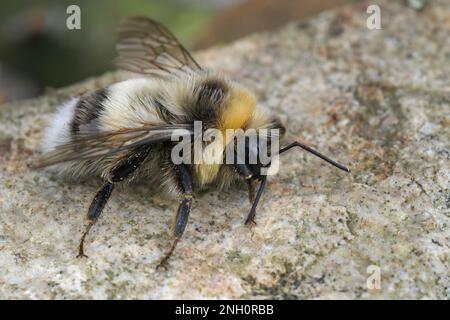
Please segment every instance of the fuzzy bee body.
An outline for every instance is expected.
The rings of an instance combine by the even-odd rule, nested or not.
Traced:
[[[285,129],[277,117],[269,115],[257,107],[255,98],[251,92],[237,83],[211,71],[202,69],[189,53],[166,28],[153,20],[138,17],[127,20],[119,30],[118,58],[115,64],[125,70],[141,74],[142,78],[136,78],[117,83],[68,101],[58,109],[44,136],[44,153],[37,167],[54,165],[58,172],[75,177],[99,176],[105,181],[92,201],[86,216],[87,227],[80,241],[79,256],[84,256],[84,239],[99,217],[113,191],[115,184],[128,183],[138,178],[150,180],[164,189],[165,193],[178,198],[179,204],[171,230],[176,240],[160,265],[164,265],[181,237],[186,226],[195,190],[210,184],[225,186],[238,179],[246,181],[252,206],[245,223],[253,222],[257,205],[266,184],[266,176],[261,174],[261,168],[269,168],[272,163],[251,162],[250,157],[261,153],[260,145],[256,142],[263,140],[269,143],[284,135]],[[231,163],[224,161],[227,148],[236,148],[236,137],[227,135],[229,130],[250,131],[255,133],[266,132],[259,140],[245,140],[243,154],[234,156]],[[175,133],[187,139],[188,160],[197,159],[201,161],[174,162],[172,153],[177,142],[172,139]],[[296,142],[276,150],[274,156],[297,146],[302,147],[343,170],[347,169],[301,143]],[[202,139],[212,128],[219,134],[209,141]],[[195,122],[201,122],[200,135],[195,132]],[[256,196],[253,189],[254,183],[260,181]],[[263,130],[275,129],[275,135]],[[200,143],[204,148],[196,148],[196,143]]]
[[[276,119],[257,109],[255,99],[251,93],[239,85],[211,72],[206,72],[202,74],[189,74],[182,78],[169,80],[146,78],[130,79],[93,92],[68,102],[60,107],[45,134],[44,151],[49,152],[57,150],[59,146],[72,143],[87,135],[117,132],[124,129],[189,124],[195,121],[202,121],[204,131],[209,128],[236,129],[282,127]],[[175,184],[171,178],[170,152],[174,144],[170,141],[166,141],[150,147],[145,146],[141,149],[149,149],[145,160],[135,172],[125,180],[129,182],[136,178],[151,179],[171,194],[177,195]],[[77,178],[96,175],[108,180],[114,168],[120,165],[123,160],[134,154],[137,150],[128,150],[103,157],[58,163],[57,170],[62,174]],[[222,186],[227,185],[239,177],[234,170],[225,166],[206,164],[193,165],[193,176],[195,184],[200,187],[216,182]],[[216,148],[223,149],[223,143],[218,143]],[[72,152],[76,153],[76,143]],[[120,140],[115,147],[120,147]],[[207,158],[206,154],[200,156]]]

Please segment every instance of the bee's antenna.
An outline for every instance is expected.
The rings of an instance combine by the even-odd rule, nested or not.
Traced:
[[[351,171],[346,167],[334,161],[322,154],[308,146],[299,142],[294,142],[280,149],[279,154],[281,154],[285,152],[294,147],[300,147],[309,152],[324,160],[338,168],[344,171],[349,172]]]

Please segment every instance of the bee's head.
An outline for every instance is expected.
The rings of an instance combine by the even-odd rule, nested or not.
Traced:
[[[226,147],[230,149],[232,144],[235,153],[234,164],[236,169],[244,176],[250,176],[255,179],[259,178],[263,175],[276,173],[278,162],[277,162],[280,145],[280,140],[284,132],[280,132],[279,128],[257,130],[255,129],[248,129],[241,134],[237,134],[234,138],[234,143],[230,144]]]
[[[233,148],[240,155],[240,162],[245,161],[246,167],[252,169],[252,176],[260,176],[261,168],[270,166],[270,153],[278,154],[279,141],[286,131],[278,117],[270,116],[265,112],[256,107],[256,99],[250,91],[235,83],[223,80],[219,77],[207,77],[200,81],[195,91],[195,106],[193,115],[196,121],[202,120],[202,130],[217,129],[221,132],[222,139],[220,141],[208,142],[210,148],[203,150],[203,158],[213,158],[208,152],[214,149],[217,156],[221,149]],[[244,147],[238,142],[244,137]],[[230,157],[226,156],[227,163]]]
[[[201,120],[207,122],[208,126],[217,128],[224,133],[228,129],[234,130],[244,128],[251,118],[254,112],[256,105],[256,100],[252,93],[238,84],[226,81],[218,77],[208,77],[199,83],[196,89],[195,113],[197,120]]]

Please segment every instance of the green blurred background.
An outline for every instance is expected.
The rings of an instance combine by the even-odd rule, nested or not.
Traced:
[[[220,45],[254,32],[273,29],[293,20],[304,19],[321,11],[353,1],[351,0],[170,0],[161,1],[151,0],[58,0],[0,1],[0,104],[9,101],[32,97],[43,93],[46,88],[58,88],[114,69],[111,62],[115,54],[114,44],[116,39],[115,31],[121,19],[128,16],[141,15],[151,17],[165,24],[180,40],[188,49],[195,50],[215,45]],[[66,12],[67,6],[77,4],[81,10],[81,30],[67,30],[66,20],[69,16]]]

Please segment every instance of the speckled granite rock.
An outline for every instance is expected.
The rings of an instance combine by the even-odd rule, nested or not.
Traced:
[[[197,55],[199,61],[209,67],[222,70],[254,90],[263,106],[287,117],[290,132],[352,167],[352,174],[346,175],[304,153],[292,153],[283,158],[281,171],[270,183],[257,216],[258,225],[251,230],[242,224],[249,207],[246,194],[237,188],[221,193],[207,191],[197,197],[185,235],[167,271],[157,271],[154,267],[169,246],[168,229],[176,204],[163,200],[145,185],[115,193],[88,242],[89,260],[75,259],[84,214],[99,181],[75,184],[61,180],[49,173],[31,170],[28,166],[36,155],[42,131],[56,105],[74,93],[116,81],[124,75],[112,73],[39,98],[0,107],[0,298],[141,298],[145,299],[178,298],[449,298],[450,124],[450,4],[447,0],[431,1],[419,13],[399,2],[381,1],[383,30],[369,31],[366,27],[366,3],[324,13],[309,21],[291,24],[277,32],[255,35],[223,48],[210,49]],[[377,265],[381,271],[381,288],[368,290],[366,284],[369,265]]]

